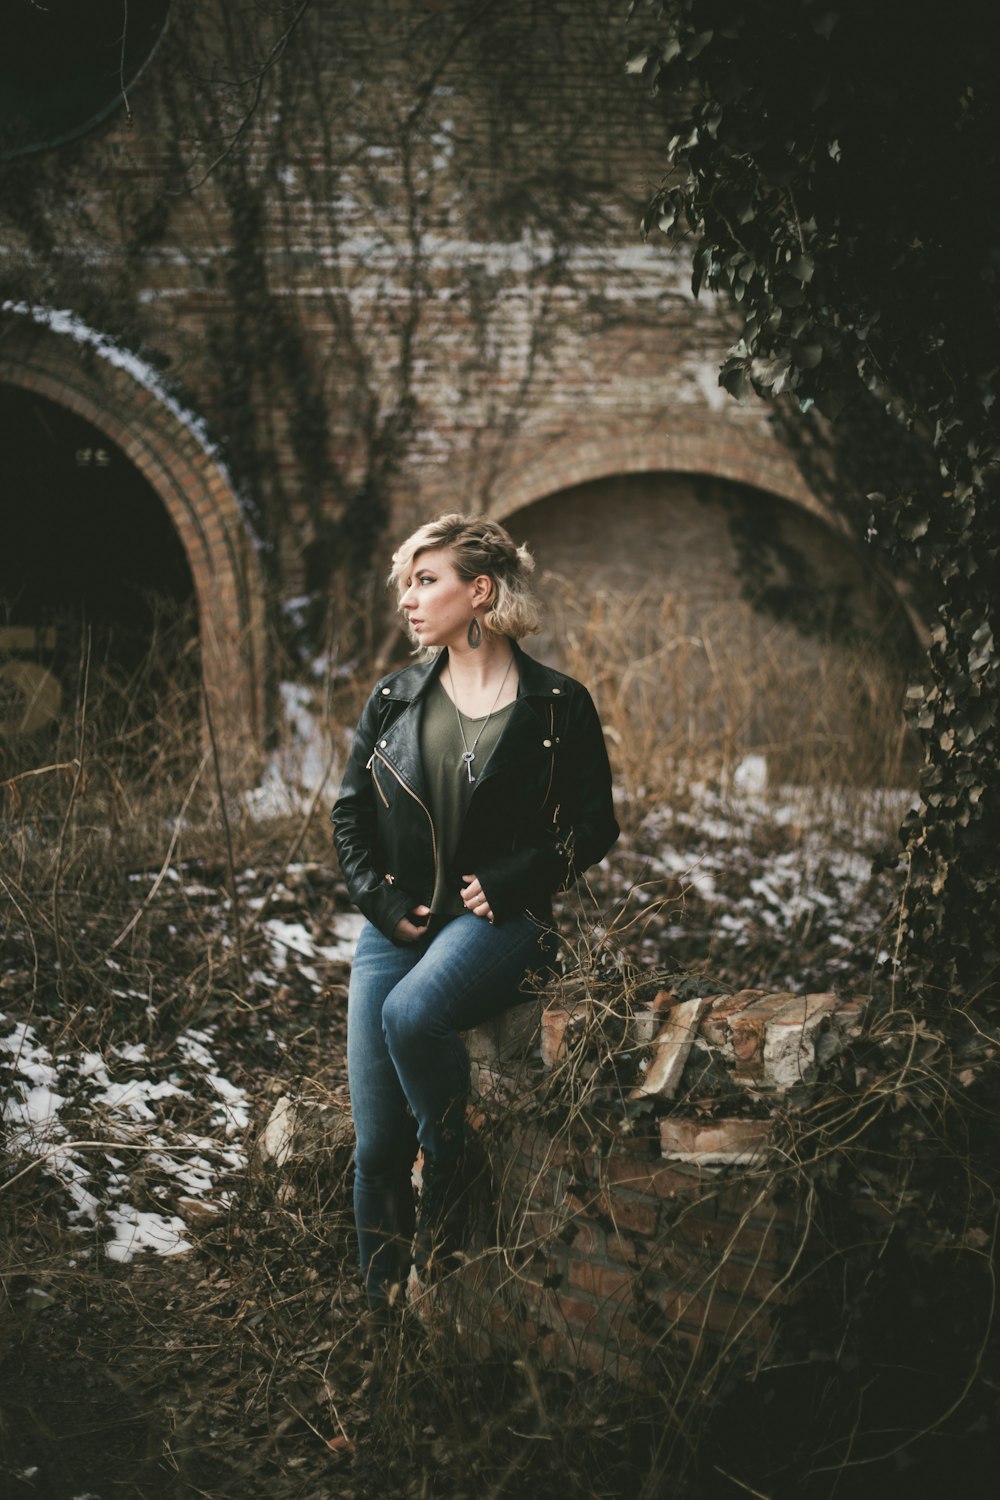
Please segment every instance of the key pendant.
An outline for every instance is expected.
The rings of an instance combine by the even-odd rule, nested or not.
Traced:
[[[467,750],[462,753],[462,758],[465,763],[468,775],[468,779],[470,783],[474,782],[476,778],[473,774],[472,767],[472,762],[476,756],[474,750]]]

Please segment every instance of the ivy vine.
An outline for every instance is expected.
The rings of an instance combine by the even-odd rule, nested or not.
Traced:
[[[993,66],[993,17],[973,0],[959,0],[945,11],[889,0],[875,8],[859,0],[645,0],[630,7],[633,47],[627,67],[663,100],[671,134],[665,150],[665,176],[645,215],[644,228],[691,244],[694,292],[704,285],[728,293],[742,321],[741,336],[722,367],[719,381],[738,399],[751,394],[792,399],[803,415],[815,407],[832,423],[848,421],[860,395],[873,399],[933,452],[938,472],[931,484],[912,485],[908,473],[869,486],[869,533],[883,542],[897,571],[917,575],[935,613],[924,681],[911,692],[911,710],[924,745],[920,803],[901,830],[908,882],[899,921],[899,972],[917,1003],[930,1010],[995,1001],[1000,959],[1000,876],[995,855],[1000,836],[1000,676],[995,579],[1000,573],[1000,516],[995,401],[1000,323],[1000,98]]]

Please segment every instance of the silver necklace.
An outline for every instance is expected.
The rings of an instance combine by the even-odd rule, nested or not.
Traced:
[[[455,709],[464,749],[461,759],[468,775],[470,785],[477,779],[473,773],[472,763],[475,758],[476,748],[489,720],[495,711],[513,663],[513,656],[511,656],[491,708],[483,721],[470,748],[466,737],[461,712],[458,707],[457,696],[450,668],[450,661],[446,663],[453,704]]]

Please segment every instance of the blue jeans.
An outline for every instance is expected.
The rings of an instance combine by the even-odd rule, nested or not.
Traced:
[[[348,1071],[356,1141],[354,1204],[362,1274],[371,1303],[383,1301],[388,1287],[405,1278],[414,1226],[414,1205],[411,1175],[418,1144],[441,1164],[462,1134],[469,1080],[469,1059],[459,1033],[483,1024],[525,998],[519,988],[526,975],[550,969],[557,936],[526,914],[495,924],[465,912],[411,945],[396,946],[369,922],[362,931],[351,971],[348,1007]]]

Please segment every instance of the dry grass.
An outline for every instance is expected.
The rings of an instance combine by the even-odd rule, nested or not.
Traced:
[[[581,603],[566,586],[554,591],[549,610],[567,671],[589,684],[599,702],[616,774],[627,806],[640,812],[651,804],[676,798],[692,782],[729,782],[747,756],[765,756],[771,780],[812,786],[894,786],[912,774],[912,754],[902,713],[905,677],[876,641],[837,646],[794,636],[791,630],[758,618],[749,623],[746,606],[718,604],[694,617],[681,599],[644,590],[627,597],[608,594]]]

